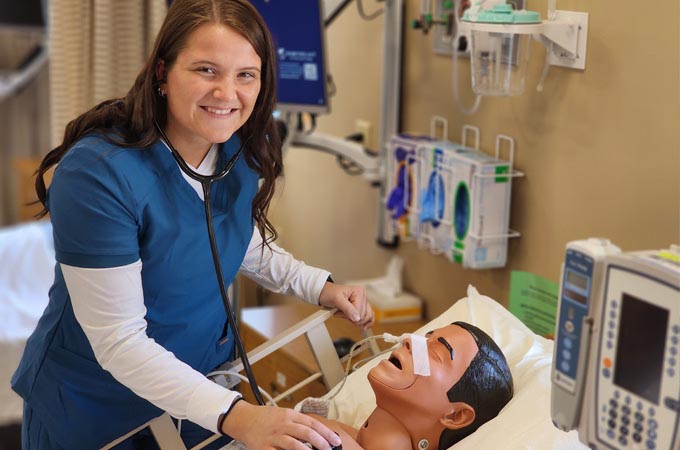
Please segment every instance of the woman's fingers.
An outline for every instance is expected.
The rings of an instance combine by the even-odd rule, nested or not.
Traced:
[[[238,402],[234,407],[225,421],[223,431],[247,445],[250,450],[310,450],[304,443],[307,442],[319,450],[329,450],[334,446],[339,445],[339,437],[325,425],[310,417],[298,412],[286,408],[256,406],[243,402]]]
[[[311,428],[315,430],[318,434],[322,436],[325,441],[331,445],[331,447],[335,447],[341,445],[341,440],[337,433],[336,433],[324,424],[306,415],[306,417],[312,420]]]
[[[321,293],[319,301],[322,306],[336,308],[339,310],[334,316],[346,318],[355,324],[365,329],[370,328],[374,321],[374,313],[367,299],[364,288],[357,286],[350,286],[331,283],[326,283]]]

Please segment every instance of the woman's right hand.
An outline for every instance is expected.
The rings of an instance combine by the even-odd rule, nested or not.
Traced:
[[[307,442],[319,450],[328,450],[341,444],[340,439],[330,428],[309,416],[289,409],[267,406],[255,406],[244,401],[240,401],[235,404],[223,423],[222,432],[243,443],[251,450],[310,450],[303,442]]]

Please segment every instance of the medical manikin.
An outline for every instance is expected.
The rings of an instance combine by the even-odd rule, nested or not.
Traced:
[[[429,361],[429,376],[416,375],[414,370],[413,343],[410,337],[386,359],[369,371],[368,380],[375,394],[377,406],[359,430],[354,429],[339,422],[316,417],[331,427],[342,439],[343,450],[445,450],[477,429],[484,423],[494,418],[513,396],[513,383],[511,374],[504,355],[492,339],[477,327],[463,322],[457,322],[427,333],[427,357]]]

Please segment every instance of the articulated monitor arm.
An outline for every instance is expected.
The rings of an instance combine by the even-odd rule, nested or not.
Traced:
[[[337,156],[341,163],[353,166],[356,170],[357,174],[361,174],[364,178],[371,182],[382,182],[382,170],[379,155],[371,153],[361,144],[353,141],[317,131],[307,132],[299,130],[290,119],[285,122],[279,122],[283,144],[284,152],[291,146],[323,151]]]
[[[47,46],[44,42],[42,45],[37,46],[21,65],[18,69],[11,71],[0,71],[0,101],[15,95],[25,87],[37,76],[39,72],[46,63],[48,59],[48,51]]]

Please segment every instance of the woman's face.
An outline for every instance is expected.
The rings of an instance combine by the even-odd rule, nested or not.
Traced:
[[[232,29],[215,23],[206,23],[198,28],[190,35],[184,48],[179,52],[175,62],[167,72],[167,82],[164,87],[167,97],[167,122],[165,131],[175,147],[187,156],[204,153],[212,144],[226,142],[247,120],[252,112],[260,90],[261,82],[261,59],[247,39]],[[160,71],[162,76],[163,68],[161,63]]]

